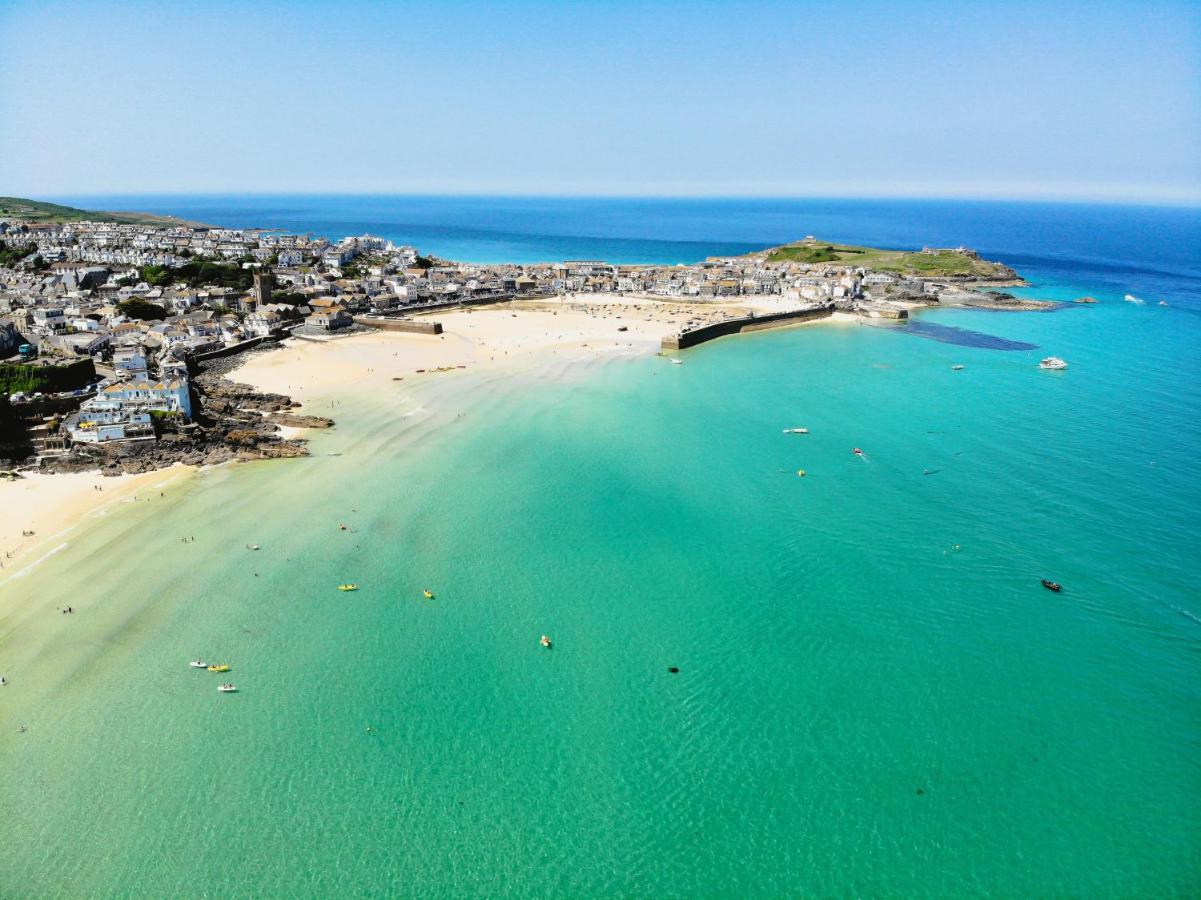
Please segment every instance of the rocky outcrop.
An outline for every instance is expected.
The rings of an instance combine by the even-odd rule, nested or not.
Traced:
[[[296,428],[318,428],[322,429],[331,427],[335,424],[333,420],[325,417],[304,415],[292,413],[276,413],[269,416],[270,421],[280,426]]]
[[[251,386],[231,381],[222,376],[232,365],[205,366],[192,380],[194,422],[180,425],[170,417],[157,421],[158,439],[152,442],[125,442],[97,445],[77,444],[66,455],[42,459],[42,471],[67,472],[99,469],[104,474],[140,473],[166,467],[178,462],[199,467],[228,462],[301,457],[309,455],[306,443],[299,439],[283,439],[279,433],[280,427],[327,428],[335,423],[324,417],[300,415],[291,411],[301,404],[284,395],[258,392]]]
[[[941,305],[1003,310],[1024,311],[1046,310],[1055,306],[1054,302],[1020,298],[1003,291],[983,291],[965,290],[953,288],[938,293],[938,301]]]

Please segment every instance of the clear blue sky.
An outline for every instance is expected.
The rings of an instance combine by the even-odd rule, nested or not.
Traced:
[[[35,196],[118,192],[293,191],[1057,197],[1188,202],[1201,201],[1201,2],[767,2],[420,2],[75,2],[0,0],[0,194]]]

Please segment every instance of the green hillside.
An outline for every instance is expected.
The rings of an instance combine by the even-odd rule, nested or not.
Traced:
[[[916,252],[837,244],[816,240],[804,240],[762,251],[767,262],[794,262],[810,264],[831,262],[864,267],[874,271],[937,276],[954,276],[1009,277],[1009,269],[999,264],[971,258],[954,252],[927,254]]]
[[[83,221],[110,222],[129,224],[174,225],[191,225],[196,224],[174,217],[132,212],[117,212],[84,210],[57,204],[20,198],[0,197],[0,218],[17,219],[39,223],[61,223]]]

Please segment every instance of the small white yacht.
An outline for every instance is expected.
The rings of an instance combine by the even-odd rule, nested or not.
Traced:
[[[204,661],[199,659],[195,659],[190,662],[190,667],[198,669],[208,669],[208,664]]]
[[[231,683],[225,683],[218,686],[217,690],[220,692],[227,693],[236,692],[237,690],[236,686]]]
[[[683,361],[679,359],[671,359],[670,362],[674,365],[683,365]]]
[[[1062,370],[1068,368],[1068,363],[1064,360],[1057,357],[1051,356],[1040,361],[1039,366],[1041,369],[1052,370]]]
[[[808,434],[809,430],[807,428],[799,427],[794,428],[789,428],[783,429],[783,434]]]

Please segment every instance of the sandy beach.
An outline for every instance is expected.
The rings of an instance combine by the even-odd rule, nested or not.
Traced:
[[[290,339],[280,351],[251,356],[231,377],[265,391],[286,394],[302,402],[354,385],[361,387],[401,379],[406,381],[438,377],[441,373],[430,370],[507,366],[531,369],[554,359],[603,354],[651,355],[659,351],[661,339],[686,327],[759,312],[775,312],[784,307],[768,298],[753,303],[684,303],[620,296],[584,299],[564,296],[536,301],[518,301],[492,306],[438,311],[422,317],[442,323],[443,334],[435,336],[382,331],[321,340]]]
[[[30,473],[19,479],[0,481],[0,565],[0,583],[62,545],[76,526],[119,505],[133,502],[135,497],[163,492],[168,484],[193,473],[195,468],[177,465],[169,468],[135,475],[105,476],[98,472],[51,474]]]

